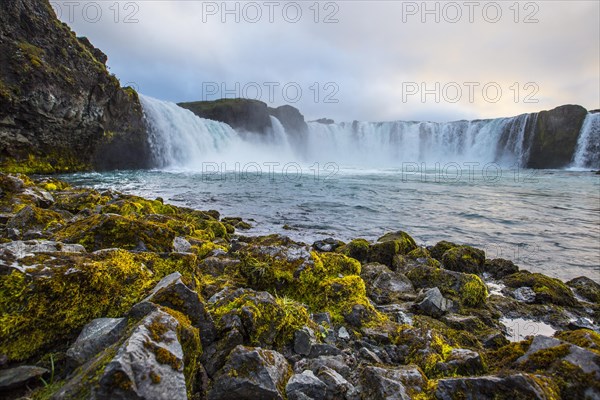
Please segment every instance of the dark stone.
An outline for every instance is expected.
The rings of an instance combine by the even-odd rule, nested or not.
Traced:
[[[566,284],[573,289],[576,294],[588,301],[592,303],[600,303],[600,284],[587,277],[582,276],[582,277],[575,278],[567,282]]]
[[[275,351],[241,346],[237,346],[230,354],[225,365],[214,378],[213,386],[208,395],[208,400],[240,400],[269,399],[282,400],[284,395],[280,390],[286,383],[291,373],[291,369],[285,358]]]
[[[117,79],[109,73],[105,65],[106,56],[85,38],[77,38],[67,25],[57,19],[48,0],[7,0],[0,3],[0,54],[7,56],[0,57],[0,121],[5,121],[0,127],[0,163],[24,165],[30,172],[44,173],[73,171],[91,169],[142,168],[150,166],[151,159],[142,109],[137,93],[131,89],[122,89]]]
[[[472,350],[456,348],[458,349],[452,349],[446,361],[437,365],[437,369],[440,371],[446,371],[460,375],[476,375],[485,371],[485,366],[481,357],[480,354]]]
[[[314,344],[311,348],[309,358],[316,358],[322,356],[333,356],[342,354],[341,350],[334,346],[329,344]]]
[[[321,252],[330,252],[345,244],[343,242],[336,240],[332,238],[328,238],[323,240],[314,242],[312,246],[315,249]]]
[[[445,298],[443,296],[439,289],[437,287],[430,289],[426,290],[422,295],[422,300],[417,299],[418,302],[412,307],[416,311],[435,318],[439,318],[450,309],[452,308],[452,301]]]
[[[201,341],[203,346],[208,346],[216,339],[216,328],[212,318],[199,298],[198,294],[186,286],[181,279],[182,277],[178,271],[163,278],[156,286],[148,297],[144,301],[151,302],[171,308],[188,316],[193,326],[199,328]]]
[[[451,242],[445,241],[439,241],[435,246],[429,247],[428,248],[429,251],[432,257],[437,260],[441,262],[442,261],[442,257],[445,252],[450,249],[459,246],[456,244]]]
[[[24,365],[18,367],[0,370],[0,391],[22,387],[35,380],[39,380],[41,377],[50,372],[47,369],[35,366],[28,366]]]
[[[307,327],[305,327],[295,332],[294,337],[294,351],[298,354],[306,356],[310,354],[312,348],[316,343],[316,338],[313,330]]]
[[[353,306],[351,311],[348,314],[344,315],[344,318],[347,323],[354,327],[360,328],[366,320],[370,319],[370,314],[366,307],[360,304],[358,304]]]
[[[402,300],[413,300],[416,295],[411,281],[404,275],[398,272],[393,272],[386,266],[382,264],[370,263],[362,267],[361,276],[365,282],[367,294],[376,304],[385,304],[396,303]]]
[[[586,109],[577,105],[564,105],[548,111],[540,111],[535,119],[535,127],[528,127],[527,140],[530,144],[531,142],[529,156],[526,167],[547,169],[564,167],[571,163],[576,146],[580,131],[587,113]]]
[[[504,259],[499,258],[497,259],[486,259],[483,268],[483,272],[488,273],[492,277],[496,279],[500,279],[508,275],[518,272],[519,268],[512,261]]]
[[[286,386],[286,392],[288,400],[302,400],[306,398],[317,399],[325,399],[329,398],[328,394],[327,385],[323,382],[310,370],[306,370],[300,374],[294,374],[289,380]]]
[[[393,369],[387,369],[369,366],[362,371],[361,380],[363,388],[363,397],[368,398],[386,400],[410,400],[410,396],[407,394],[406,389],[398,375]]]
[[[527,399],[546,400],[543,389],[531,378],[522,374],[516,374],[502,377],[498,376],[485,376],[469,378],[461,378],[439,379],[435,394],[435,398],[439,400],[454,400],[457,393],[461,393],[462,399],[467,400],[494,400],[498,398],[498,394],[502,393],[503,398],[510,399]]]
[[[234,99],[221,99],[213,101],[206,101],[179,103],[178,105],[191,111],[199,117],[218,121],[226,123],[236,130],[267,134],[272,127],[269,111],[265,103],[257,100],[236,98]]]
[[[99,318],[92,321],[85,326],[79,335],[76,341],[69,349],[66,354],[68,359],[76,366],[84,363],[103,350],[107,347],[117,342],[127,326],[127,318]]]

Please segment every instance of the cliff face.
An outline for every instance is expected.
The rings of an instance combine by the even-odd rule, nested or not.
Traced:
[[[527,168],[561,168],[569,165],[573,157],[577,142],[583,123],[588,112],[586,109],[578,105],[564,105],[548,111],[542,111],[537,114],[533,130],[528,132],[531,143],[531,147],[527,164]]]
[[[0,5],[0,168],[11,171],[46,173],[93,169],[147,168],[150,160],[142,109],[136,92],[129,88],[121,88],[118,80],[107,71],[105,64],[107,57],[85,38],[78,39],[68,26],[57,19],[48,0],[1,0]]]

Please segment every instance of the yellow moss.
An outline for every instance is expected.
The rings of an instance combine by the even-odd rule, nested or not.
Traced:
[[[149,375],[149,377],[151,380],[153,384],[159,384],[161,381],[161,377],[160,375],[153,371],[151,371]]]
[[[557,332],[554,336],[560,339],[574,344],[580,347],[586,348],[596,353],[600,354],[600,334],[594,331],[586,329],[577,329],[579,330]]]
[[[468,279],[462,287],[460,294],[461,300],[463,305],[472,307],[476,307],[484,304],[488,296],[488,292],[485,284],[477,275],[471,274],[468,275]]]
[[[91,165],[82,162],[76,158],[71,156],[61,156],[57,155],[37,156],[30,154],[26,159],[5,159],[0,165],[0,171],[11,173],[36,174],[50,174],[83,171],[88,171],[92,169]]]

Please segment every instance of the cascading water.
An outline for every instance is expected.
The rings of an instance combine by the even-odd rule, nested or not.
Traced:
[[[600,169],[600,113],[588,113],[582,126],[574,154],[572,166],[579,168],[587,168]]]
[[[525,166],[528,160],[532,136],[537,120],[537,114],[525,114],[510,118],[439,123],[429,122],[360,122],[324,124],[310,121],[307,134],[289,138],[281,122],[276,117],[271,117],[271,130],[265,133],[237,132],[227,124],[200,118],[175,104],[140,95],[149,129],[149,140],[158,167],[180,167],[196,170],[202,169],[203,163],[226,163],[228,168],[236,164],[275,162],[283,164],[293,162],[308,164],[334,162],[343,167],[396,168],[408,163],[425,163],[426,168],[435,168],[435,163],[469,163],[483,167],[488,163],[495,163],[505,166]],[[600,168],[600,114],[588,114],[582,128],[572,166],[584,168]]]

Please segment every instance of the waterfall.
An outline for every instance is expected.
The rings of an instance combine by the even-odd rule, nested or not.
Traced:
[[[255,163],[260,165],[267,162],[284,164],[292,162],[306,164],[335,162],[341,167],[380,168],[400,168],[406,163],[425,163],[427,167],[435,168],[435,164],[466,163],[482,168],[488,163],[495,163],[507,167],[527,165],[533,134],[537,121],[537,114],[524,114],[517,117],[440,123],[404,121],[382,122],[346,122],[326,124],[315,122],[308,122],[308,132],[290,137],[279,120],[271,115],[271,128],[266,132],[237,132],[227,124],[200,118],[191,112],[172,103],[140,95],[149,131],[149,141],[157,166],[199,170],[205,162],[234,164]],[[573,166],[589,168],[600,168],[600,114],[588,114],[582,127],[573,161]]]
[[[157,166],[162,167],[191,167],[205,160],[207,156],[218,153],[238,139],[238,135],[229,125],[219,122],[200,118],[188,110],[182,108],[173,103],[159,100],[146,96],[140,95],[140,99],[148,126],[150,147]]]
[[[579,168],[587,168],[600,169],[600,113],[588,113],[581,128],[573,158],[572,166]]]

